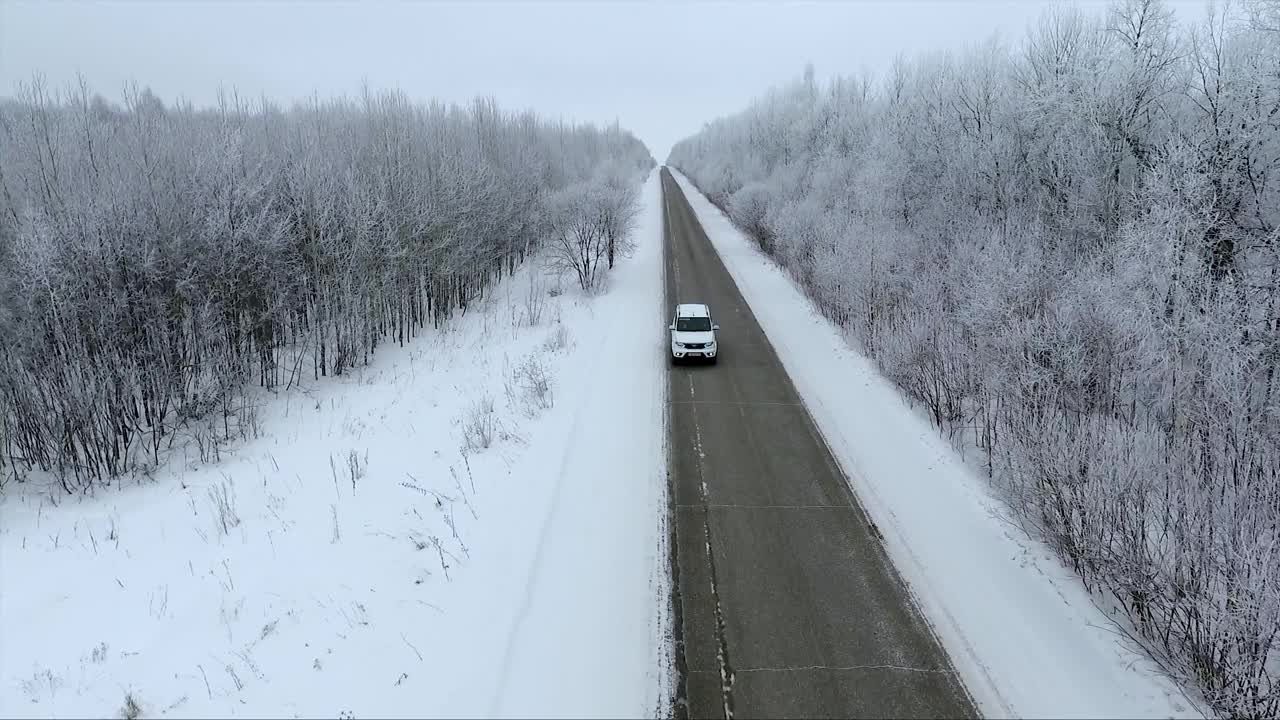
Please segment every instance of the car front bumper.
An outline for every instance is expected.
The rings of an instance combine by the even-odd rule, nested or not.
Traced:
[[[714,346],[702,348],[685,348],[672,345],[670,349],[673,358],[677,359],[690,358],[715,358],[718,352],[718,347]]]

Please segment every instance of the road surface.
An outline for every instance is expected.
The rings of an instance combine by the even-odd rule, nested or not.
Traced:
[[[670,173],[663,168],[667,308],[679,302],[706,302],[719,326],[719,365],[679,365],[669,371],[669,422],[676,613],[678,626],[677,667],[689,717],[973,717],[978,714],[949,662],[890,563],[872,524],[859,506],[776,355]]]

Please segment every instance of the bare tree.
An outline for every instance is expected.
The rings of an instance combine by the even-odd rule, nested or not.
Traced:
[[[627,173],[615,170],[609,173],[602,184],[599,200],[600,218],[606,240],[606,251],[609,270],[613,269],[617,258],[629,256],[635,249],[634,232],[640,208],[638,193],[639,188],[635,173]]]
[[[555,228],[549,247],[549,263],[553,270],[573,274],[581,289],[589,292],[595,290],[603,276],[609,253],[609,233],[606,218],[607,196],[601,189],[584,184],[569,187],[552,197],[548,204]]]

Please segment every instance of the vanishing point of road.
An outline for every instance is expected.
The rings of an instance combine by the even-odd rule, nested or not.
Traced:
[[[706,302],[719,326],[719,365],[673,367],[669,374],[670,498],[673,525],[678,684],[677,714],[692,717],[975,717],[977,712],[948,659],[888,559],[877,532],[852,493],[774,351],[669,171],[662,169],[667,309],[679,302]]]

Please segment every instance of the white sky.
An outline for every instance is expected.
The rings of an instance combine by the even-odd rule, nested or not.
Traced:
[[[661,162],[674,142],[698,130],[707,120],[736,111],[770,86],[798,76],[811,61],[819,78],[868,70],[882,73],[898,52],[911,56],[933,49],[962,48],[995,34],[1018,41],[1049,3],[1030,0],[858,0],[815,2],[758,1],[627,2],[620,0],[561,2],[362,2],[253,0],[144,2],[0,0],[0,95],[7,95],[37,70],[58,87],[82,72],[96,91],[117,99],[125,82],[134,79],[168,101],[181,96],[200,104],[212,103],[221,83],[250,96],[264,94],[285,102],[315,93],[355,95],[365,78],[376,89],[398,87],[414,98],[465,101],[478,95],[493,95],[506,110],[532,108],[545,116],[604,123],[616,120],[639,136]],[[1201,0],[1176,0],[1181,17],[1199,17]],[[1102,0],[1084,0],[1075,4],[1101,12]]]

